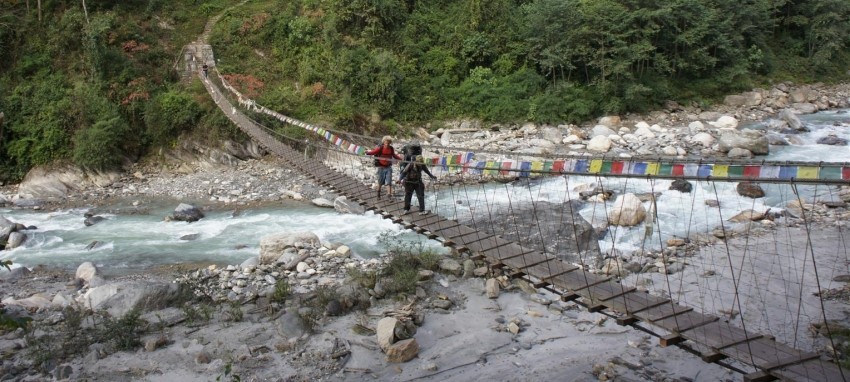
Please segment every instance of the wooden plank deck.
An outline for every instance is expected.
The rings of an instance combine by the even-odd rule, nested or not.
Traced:
[[[434,238],[442,238],[445,245],[461,250],[467,250],[483,258],[493,267],[506,267],[509,274],[530,279],[536,286],[559,292],[565,300],[581,299],[591,310],[606,310],[622,316],[617,321],[623,324],[652,326],[670,333],[661,337],[662,343],[675,344],[681,341],[690,341],[710,350],[702,354],[705,362],[715,362],[726,357],[757,368],[758,372],[743,376],[745,380],[755,381],[776,379],[798,381],[845,381],[850,379],[850,373],[816,354],[806,353],[775,341],[769,336],[749,332],[721,320],[717,317],[700,313],[665,298],[654,296],[623,286],[607,277],[585,272],[578,267],[537,251],[525,248],[519,244],[442,217],[433,213],[422,216],[414,215],[402,215],[403,205],[399,200],[377,199],[377,192],[359,181],[327,167],[320,161],[305,161],[303,154],[282,143],[235,109],[226,98],[215,96],[221,93],[211,81],[203,81],[205,86],[228,118],[262,147],[279,156],[295,168],[328,187],[386,218]]]

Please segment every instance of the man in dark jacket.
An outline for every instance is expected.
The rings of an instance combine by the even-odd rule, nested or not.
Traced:
[[[425,186],[422,177],[422,172],[428,175],[432,180],[436,178],[427,167],[422,156],[418,155],[415,160],[407,164],[405,168],[401,171],[399,182],[404,182],[405,191],[404,202],[404,214],[409,213],[413,193],[416,193],[419,206],[419,215],[426,215],[424,194]]]
[[[384,136],[382,140],[382,144],[374,149],[366,152],[366,155],[374,155],[376,160],[375,163],[377,170],[378,185],[377,192],[378,199],[381,199],[381,194],[382,186],[386,184],[389,197],[392,198],[392,167],[393,159],[402,160],[401,156],[395,153],[394,149],[391,145],[393,139],[389,136]]]

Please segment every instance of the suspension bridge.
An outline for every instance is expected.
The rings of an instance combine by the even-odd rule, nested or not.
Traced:
[[[426,236],[486,264],[495,272],[527,281],[536,288],[547,291],[634,328],[658,336],[661,347],[675,345],[710,363],[717,363],[743,374],[743,380],[846,381],[850,374],[834,362],[840,355],[840,345],[833,342],[826,350],[808,335],[810,325],[819,319],[828,335],[832,329],[825,308],[825,284],[833,274],[849,273],[843,234],[829,239],[809,237],[813,229],[806,217],[813,212],[796,185],[806,185],[808,198],[835,192],[836,185],[850,185],[850,167],[840,163],[801,163],[672,161],[659,158],[621,160],[613,158],[528,158],[475,160],[476,153],[463,152],[433,156],[432,163],[446,182],[441,194],[452,199],[438,207],[434,198],[434,214],[404,215],[402,201],[378,198],[374,189],[361,176],[370,162],[361,154],[376,138],[319,128],[270,110],[245,97],[218,73],[210,46],[203,41],[186,47],[179,71],[186,75],[198,74],[201,63],[210,63],[210,76],[199,75],[210,96],[229,119],[258,144],[323,185],[387,219]],[[648,220],[641,226],[649,246],[633,249],[634,255],[652,258],[629,277],[619,262],[609,260],[607,272],[594,272],[601,256],[595,236],[576,222],[579,206],[570,189],[580,188],[585,177],[601,185],[601,190],[625,193],[636,188],[645,190],[651,207]],[[715,204],[725,188],[724,182],[746,181],[780,185],[792,200],[799,200],[803,228],[786,230],[786,237],[744,224],[745,230],[734,228],[722,215],[730,211]],[[661,183],[665,178],[695,181],[706,200],[705,206],[696,205],[696,196],[672,201],[660,199]],[[314,133],[311,139],[290,139],[254,120],[260,114]],[[686,240],[672,241],[661,231],[685,215]],[[611,201],[598,196],[590,220],[607,219]],[[612,248],[605,253],[617,253],[618,236],[634,235],[634,229],[607,228]],[[489,185],[478,180],[500,176],[522,180],[514,185]],[[678,204],[678,210],[665,216],[658,203]],[[788,301],[779,308],[765,305],[766,296]],[[737,205],[757,209],[755,200],[741,198]],[[675,265],[686,265],[688,270],[671,277]],[[814,288],[818,298],[807,295]],[[715,203],[706,202],[713,193]],[[731,278],[715,277],[731,273]]]

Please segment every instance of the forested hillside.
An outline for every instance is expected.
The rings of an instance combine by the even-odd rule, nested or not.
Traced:
[[[195,128],[225,134],[232,129],[224,116],[218,113],[199,84],[180,84],[174,65],[182,47],[200,34],[208,17],[218,13],[233,1],[91,0],[84,1],[24,0],[0,0],[0,111],[6,115],[0,129],[0,182],[20,179],[31,166],[69,160],[88,169],[112,168],[137,159],[152,147],[171,143],[179,133]]]
[[[261,103],[304,120],[332,124],[344,129],[399,129],[414,123],[469,117],[495,122],[579,122],[602,114],[650,110],[666,100],[705,105],[724,94],[780,81],[809,82],[846,80],[850,54],[850,2],[841,0],[294,0],[290,1],[251,1],[223,15],[211,37],[221,71]],[[156,147],[172,143],[181,133],[201,129],[211,138],[233,133],[222,116],[216,112],[198,84],[179,83],[173,67],[182,46],[200,33],[205,19],[237,1],[112,1],[100,0],[76,1],[39,1],[0,0],[0,110],[7,115],[0,129],[0,170],[6,179],[19,177],[31,166],[66,158],[88,168],[110,168]]]

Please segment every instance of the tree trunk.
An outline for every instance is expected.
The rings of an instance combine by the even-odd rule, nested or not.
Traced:
[[[42,20],[42,9],[41,0],[37,0],[38,14],[38,21],[41,22]]]

